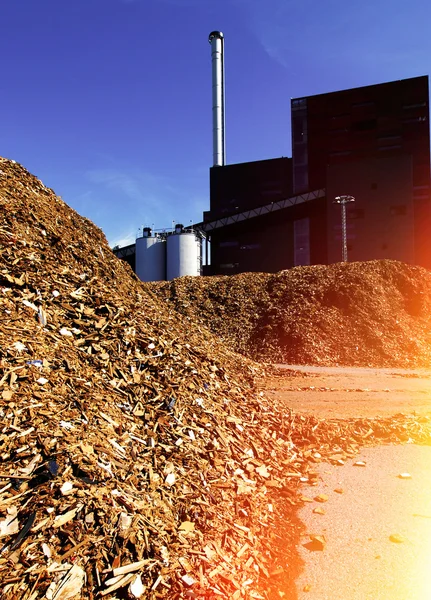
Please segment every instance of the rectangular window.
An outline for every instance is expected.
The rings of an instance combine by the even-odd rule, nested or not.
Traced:
[[[307,100],[306,98],[303,98],[299,99],[295,99],[291,100],[292,111],[293,110],[298,110],[306,108],[307,104]]]
[[[420,117],[416,117],[405,119],[402,120],[402,123],[405,124],[410,124],[424,122],[428,121],[426,116],[422,116]]]
[[[423,103],[418,103],[414,104],[406,105],[403,106],[403,110],[408,110],[412,109],[421,108],[426,106],[426,102],[421,102]]]
[[[392,134],[388,135],[384,135],[378,136],[378,140],[390,142],[388,141],[401,141],[401,135],[397,134]]]
[[[239,245],[239,243],[238,241],[230,240],[232,241],[228,240],[227,241],[223,241],[219,243],[219,246],[220,248],[235,247]]]
[[[375,102],[373,101],[362,101],[364,102],[360,102],[352,104],[352,108],[363,107],[370,107],[375,105]]]
[[[351,151],[333,151],[335,152],[330,152],[329,156],[335,157],[340,156],[346,156],[351,154]]]
[[[330,129],[329,132],[332,135],[334,135],[346,133],[349,131],[347,127],[342,127],[338,128]]]
[[[380,151],[384,151],[396,149],[401,149],[403,145],[399,144],[393,144],[395,145],[390,145],[382,146],[377,149]]]
[[[366,120],[356,121],[356,122],[352,124],[352,130],[354,131],[358,131],[358,132],[371,130],[376,128],[377,124],[377,120],[375,119],[364,119]]]
[[[332,121],[349,121],[350,117],[349,113],[342,113],[344,114],[333,115],[331,118]]]
[[[256,243],[252,244],[248,244],[240,246],[240,250],[256,250],[261,248],[261,244],[259,243]]]

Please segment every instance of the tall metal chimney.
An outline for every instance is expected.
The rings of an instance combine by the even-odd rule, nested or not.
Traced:
[[[224,166],[226,161],[225,144],[225,92],[224,69],[224,37],[222,32],[214,31],[209,34],[209,42],[211,45],[212,67],[212,102],[213,124],[213,162],[214,166]]]

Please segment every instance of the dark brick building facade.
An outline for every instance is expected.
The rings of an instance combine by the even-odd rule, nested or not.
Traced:
[[[430,148],[428,76],[420,77],[303,98],[292,99],[292,160],[286,158],[212,168],[210,176],[211,199],[209,212],[204,214],[204,224],[224,217],[220,226],[211,230],[211,266],[207,271],[214,274],[250,271],[275,271],[301,264],[332,263],[341,259],[341,232],[340,207],[333,204],[334,196],[351,193],[357,199],[348,208],[348,240],[349,260],[369,260],[375,258],[391,258],[431,268]],[[267,205],[286,193],[296,197],[308,192],[324,189],[327,196],[290,206],[274,214],[252,215],[239,223],[235,223],[235,214]]]

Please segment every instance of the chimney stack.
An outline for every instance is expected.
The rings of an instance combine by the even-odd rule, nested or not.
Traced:
[[[212,67],[212,102],[213,124],[213,166],[224,166],[226,161],[225,148],[225,93],[224,70],[224,37],[222,32],[214,31],[209,34],[209,42],[211,45]]]

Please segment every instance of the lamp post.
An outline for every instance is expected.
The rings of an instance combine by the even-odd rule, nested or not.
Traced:
[[[347,237],[346,214],[346,204],[355,201],[354,197],[350,195],[342,195],[336,197],[333,203],[341,205],[342,223],[342,262],[348,262],[347,249]]]

